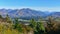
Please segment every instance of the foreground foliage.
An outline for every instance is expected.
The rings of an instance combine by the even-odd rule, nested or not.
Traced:
[[[44,23],[40,20],[39,22],[35,22],[37,21],[33,19],[30,20],[30,24],[29,25],[25,25],[19,22],[18,19],[19,18],[15,18],[13,22],[11,18],[9,18],[8,14],[6,18],[2,18],[1,14],[0,17],[0,34],[60,34],[60,23],[55,21],[55,20],[51,18],[53,17],[49,17],[47,21],[46,22],[46,26],[44,26]]]

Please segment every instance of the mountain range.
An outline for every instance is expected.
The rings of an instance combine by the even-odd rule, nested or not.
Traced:
[[[1,16],[6,17],[7,13],[11,18],[19,17],[17,18],[26,19],[31,19],[32,18],[39,19],[39,17],[48,17],[49,16],[60,17],[60,12],[55,12],[43,11],[45,12],[41,11],[35,10],[28,8],[24,8],[22,9],[0,9],[0,15],[3,15]]]

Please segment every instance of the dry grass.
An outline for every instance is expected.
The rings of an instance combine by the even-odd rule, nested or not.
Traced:
[[[23,32],[19,32],[18,30],[12,28],[12,25],[8,23],[1,22],[0,25],[0,34],[30,34],[31,33],[32,34],[33,31],[31,30],[33,29],[27,26],[23,26],[22,29],[23,27]]]

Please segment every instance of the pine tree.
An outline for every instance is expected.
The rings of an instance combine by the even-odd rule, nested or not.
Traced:
[[[33,28],[34,32],[34,34],[41,34],[45,32],[45,28],[42,22],[37,22],[33,19],[32,18],[30,26]]]
[[[0,15],[0,18],[2,18],[2,15]]]
[[[34,19],[31,19],[30,23],[31,22],[30,26],[36,31],[37,31],[36,28],[37,24],[35,20]]]
[[[7,13],[6,18],[7,23],[12,23],[12,20],[8,15]]]
[[[42,22],[38,22],[38,26],[37,24],[38,29],[37,29],[39,33],[40,34],[46,33],[45,32],[45,28]]]
[[[23,27],[21,23],[19,23],[18,18],[15,18],[15,22],[13,23],[15,23],[13,27],[15,28],[13,29],[17,29],[19,32],[23,32]]]
[[[56,24],[54,23],[56,23],[52,17],[49,17],[48,22],[47,20],[47,25],[46,30],[48,34],[51,33],[49,34],[53,34],[55,29],[57,28],[55,28]]]

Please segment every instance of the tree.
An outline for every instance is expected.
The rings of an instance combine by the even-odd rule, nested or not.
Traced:
[[[50,16],[47,22],[47,25],[46,30],[48,34],[54,34],[56,29],[56,21],[51,17]]]
[[[5,20],[6,22],[5,26],[10,29],[12,30],[13,26],[11,25],[13,25],[13,21],[12,20],[8,15],[7,13]]]
[[[31,24],[30,25],[33,29],[34,30],[34,34],[40,34],[44,33],[45,29],[45,27],[44,27],[42,22],[37,22],[33,19],[31,19]]]
[[[35,31],[37,31],[36,28],[37,24],[35,20],[33,19],[31,19],[30,22],[31,22],[30,25]]]
[[[7,13],[6,18],[7,23],[12,23],[12,20],[8,15]]]
[[[15,18],[15,23],[14,21],[15,25],[14,23],[14,29],[16,29],[20,32],[24,31],[23,30],[23,28],[22,24],[19,23],[18,18]]]
[[[15,22],[14,26],[14,29],[16,29],[19,23],[17,18],[15,18],[14,24]]]
[[[0,18],[2,18],[2,15],[0,15]]]
[[[46,33],[45,32],[45,28],[42,22],[40,22],[42,21],[38,22],[37,29],[39,33],[40,34]]]

